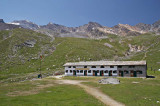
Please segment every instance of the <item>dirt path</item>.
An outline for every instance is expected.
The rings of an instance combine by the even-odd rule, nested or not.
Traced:
[[[125,106],[125,105],[114,100],[100,91],[98,89],[91,87],[90,87],[86,85],[80,83],[82,82],[86,82],[84,81],[77,81],[73,80],[75,81],[71,80],[57,80],[57,83],[62,84],[70,84],[77,85],[84,89],[87,93],[93,96],[108,106]]]

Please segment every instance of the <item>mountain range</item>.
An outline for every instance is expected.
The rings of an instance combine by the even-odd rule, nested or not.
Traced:
[[[87,24],[77,27],[69,27],[53,23],[51,23],[51,22],[46,25],[41,25],[41,26],[29,21],[25,20],[17,20],[6,24],[9,27],[2,28],[0,28],[1,29],[10,29],[9,25],[10,26],[14,25],[13,26],[13,28],[15,28],[20,27],[25,28],[39,32],[47,35],[53,37],[68,37],[93,38],[100,38],[107,37],[107,35],[112,34],[122,36],[136,36],[141,34],[150,33],[154,33],[158,35],[160,34],[160,20],[157,21],[152,24],[148,24],[140,23],[133,26],[126,24],[119,24],[112,27],[103,26],[96,22],[90,22]],[[4,24],[4,21],[1,19],[2,22],[0,22],[2,24]]]

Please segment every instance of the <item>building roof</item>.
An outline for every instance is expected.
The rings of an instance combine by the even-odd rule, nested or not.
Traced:
[[[84,62],[71,62],[73,63],[70,62],[63,65],[65,66],[78,66],[91,65],[146,65],[146,61],[88,61]]]

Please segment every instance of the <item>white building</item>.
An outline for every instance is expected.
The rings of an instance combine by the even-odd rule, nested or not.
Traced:
[[[65,75],[68,76],[113,76],[130,77],[146,77],[147,73],[146,70],[147,70],[147,66],[146,61],[89,61],[87,62],[80,62],[68,63],[64,64],[65,70]]]

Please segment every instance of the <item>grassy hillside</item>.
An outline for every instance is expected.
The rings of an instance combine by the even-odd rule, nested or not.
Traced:
[[[1,80],[9,78],[12,78],[25,75],[29,73],[35,73],[35,74],[39,73],[40,61],[39,56],[43,53],[42,66],[42,72],[46,74],[51,74],[55,71],[63,70],[63,64],[67,62],[82,61],[88,61],[93,60],[91,61],[102,60],[147,60],[148,67],[153,67],[154,70],[160,68],[160,36],[156,36],[153,34],[146,34],[138,36],[134,36],[122,37],[114,35],[108,35],[108,38],[104,39],[97,40],[93,39],[77,38],[57,38],[51,43],[51,38],[47,36],[30,30],[22,29],[15,29],[11,31],[0,31],[0,78]],[[14,49],[15,45],[19,45],[23,44],[26,40],[32,40],[32,39],[36,40],[36,44],[32,47],[23,46],[15,50]],[[138,46],[144,49],[138,52],[130,52],[129,48],[129,44]],[[112,46],[110,47],[105,45],[106,43]]]
[[[31,65],[33,65],[34,61],[38,60],[40,55],[43,54],[45,54],[47,52],[49,54],[48,50],[51,46],[52,48],[52,43],[49,41],[52,39],[47,36],[30,30],[22,29],[13,29],[15,30],[5,31],[0,31],[0,79],[11,77],[17,75],[15,74],[24,73],[28,73],[33,71],[34,70],[35,72],[36,67],[31,67]],[[34,47],[30,47],[26,45],[25,46],[25,42],[33,40],[35,41]],[[31,71],[30,69],[31,68]],[[33,68],[35,69],[32,69]]]

